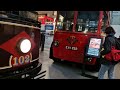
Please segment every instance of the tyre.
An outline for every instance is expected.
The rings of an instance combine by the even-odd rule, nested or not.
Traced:
[[[53,43],[53,41],[50,48],[49,58],[53,60],[55,62],[60,62],[61,60],[62,59],[55,58],[53,55],[53,46],[52,48]]]
[[[86,69],[90,71],[93,71],[98,72],[100,68],[101,64],[100,63],[100,59],[98,59],[97,58],[96,63],[95,65],[86,65]]]

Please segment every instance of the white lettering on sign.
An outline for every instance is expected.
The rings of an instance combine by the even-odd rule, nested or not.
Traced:
[[[67,46],[66,45],[66,49],[69,50],[78,50],[78,48],[77,47]]]

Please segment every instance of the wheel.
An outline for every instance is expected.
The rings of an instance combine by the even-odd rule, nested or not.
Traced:
[[[55,58],[53,55],[53,46],[52,48],[53,43],[53,41],[50,48],[49,58],[53,60],[55,62],[60,62],[61,60],[62,59]]]
[[[86,69],[90,71],[93,71],[98,72],[100,68],[101,64],[100,63],[100,59],[98,59],[97,58],[96,63],[95,65],[86,65]]]

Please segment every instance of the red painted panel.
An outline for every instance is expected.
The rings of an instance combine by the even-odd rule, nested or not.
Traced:
[[[97,37],[97,35],[95,34],[86,34],[74,32],[75,33],[71,32],[56,32],[54,36],[54,41],[58,40],[57,41],[59,42],[59,46],[57,47],[53,46],[53,56],[57,58],[59,58],[65,60],[71,61],[74,62],[83,63],[84,56],[85,52],[85,47],[88,43],[89,37]],[[70,50],[66,49],[66,46],[75,47],[79,50]],[[94,64],[96,59],[95,58],[92,60],[93,61],[87,64]],[[70,38],[71,36],[71,40]],[[71,45],[70,43],[71,41]],[[72,38],[73,37],[75,38]]]
[[[0,45],[0,48],[4,49],[6,51],[12,54],[12,55],[14,55],[14,56],[19,57],[20,56],[23,55],[23,56],[27,54],[22,54],[20,53],[16,49],[17,44],[19,40],[25,38],[30,40],[32,44],[32,49],[31,50],[35,47],[35,44],[34,42],[31,38],[25,31],[22,32],[6,42],[1,45]],[[27,53],[28,54],[28,53]]]

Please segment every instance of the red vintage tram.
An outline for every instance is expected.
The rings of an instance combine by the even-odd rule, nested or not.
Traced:
[[[39,61],[39,55],[40,37],[40,24],[38,21],[38,14],[37,12],[27,11],[0,11],[0,77],[1,79],[14,78],[22,78],[22,77],[27,75],[28,76],[23,78],[33,78],[40,72],[42,64]],[[45,71],[41,73],[44,73],[45,75]]]
[[[99,62],[96,57],[89,57],[85,56],[86,51],[85,50],[88,45],[89,40],[91,37],[102,38],[104,37],[104,33],[103,33],[105,28],[109,25],[109,20],[110,13],[107,11],[58,11],[58,13],[56,21],[56,28],[52,45],[51,44],[50,54],[50,58],[54,60],[64,60],[72,62],[80,63],[83,64],[85,59],[88,62],[84,63],[89,66],[89,65],[94,67],[94,69],[97,69]]]

